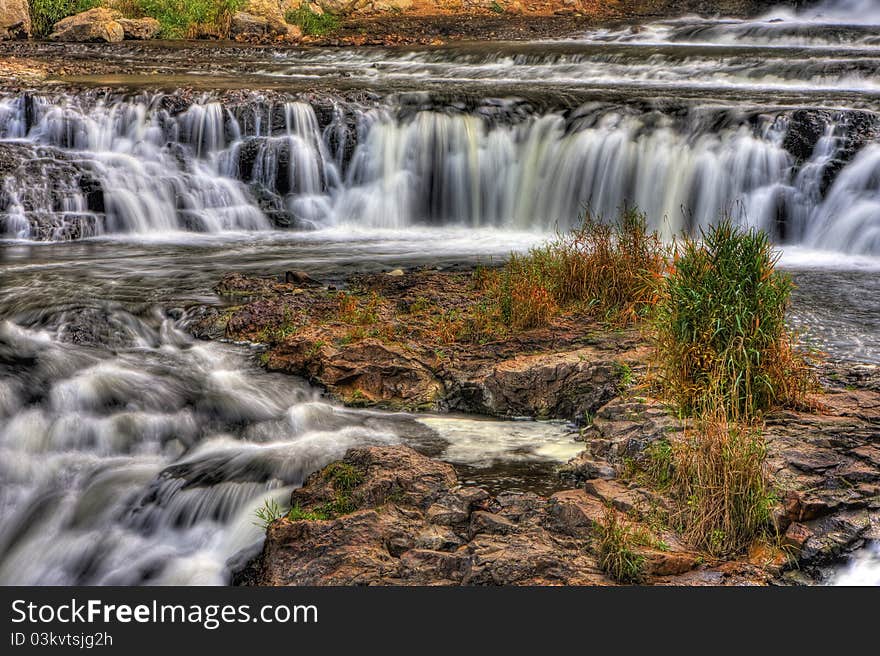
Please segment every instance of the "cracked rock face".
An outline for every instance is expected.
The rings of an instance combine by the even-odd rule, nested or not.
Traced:
[[[619,504],[623,498],[640,504],[645,492],[616,481],[560,492],[548,498],[529,493],[506,493],[493,497],[481,488],[460,485],[452,467],[402,446],[352,448],[341,463],[357,473],[359,483],[346,491],[349,512],[324,519],[321,509],[339,501],[340,489],[329,468],[312,475],[291,499],[303,519],[280,519],[269,526],[262,555],[240,574],[237,581],[263,585],[602,585],[612,583],[598,567],[594,545],[595,522],[601,518],[610,499]],[[700,567],[698,555],[666,533],[663,548],[639,546],[648,577],[656,583],[677,583],[682,575],[697,583],[765,582],[767,573],[747,563],[727,564],[725,571],[692,571]]]

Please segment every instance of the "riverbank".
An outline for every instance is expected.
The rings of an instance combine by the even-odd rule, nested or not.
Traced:
[[[296,514],[270,524],[262,555],[237,576],[241,584],[611,584],[599,564],[600,545],[609,521],[608,505],[631,538],[647,584],[751,584],[815,582],[852,550],[880,537],[880,478],[876,437],[880,421],[880,372],[870,365],[819,365],[816,371],[823,391],[811,397],[811,409],[782,409],[766,415],[767,467],[776,496],[771,534],[735,558],[717,558],[688,546],[673,528],[670,492],[650,483],[644,472],[658,443],[689,429],[643,383],[651,349],[639,331],[613,329],[585,314],[563,313],[547,327],[474,339],[465,335],[481,293],[473,270],[395,270],[351,277],[341,289],[329,288],[297,271],[276,279],[227,275],[216,289],[229,305],[206,310],[193,329],[199,337],[263,343],[262,362],[267,368],[307,378],[347,405],[401,409],[453,410],[505,417],[555,417],[578,423],[585,451],[557,471],[563,490],[550,496],[497,493],[462,483],[452,467],[403,447],[355,448],[341,461],[311,476],[290,500]],[[340,484],[339,467],[352,475]]]
[[[242,33],[237,35],[207,32],[197,39],[169,39],[153,29],[150,37],[96,43],[90,38],[68,41],[15,38],[0,39],[0,87],[8,89],[26,89],[82,82],[83,77],[104,77],[103,83],[112,85],[119,76],[137,76],[143,84],[161,76],[167,85],[170,77],[181,74],[181,67],[174,64],[179,54],[191,67],[194,63],[203,72],[209,72],[226,54],[243,52],[250,48],[267,49],[390,47],[402,46],[428,48],[457,43],[542,41],[577,38],[589,30],[603,27],[614,28],[689,14],[706,13],[706,6],[698,0],[656,0],[652,2],[621,0],[614,2],[583,2],[572,0],[553,0],[548,2],[468,4],[456,5],[429,3],[415,4],[401,9],[391,6],[357,9],[337,16],[330,29],[307,33],[292,25],[290,34]],[[753,16],[779,4],[753,0],[729,0],[711,5],[710,15],[741,17]],[[152,53],[148,67],[138,61],[137,53]]]

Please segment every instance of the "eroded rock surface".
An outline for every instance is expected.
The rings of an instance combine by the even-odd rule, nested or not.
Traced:
[[[345,493],[349,512],[330,518],[281,519],[270,525],[262,555],[251,565],[250,582],[261,585],[560,585],[588,585],[612,583],[599,569],[594,552],[594,523],[605,511],[605,500],[586,490],[570,490],[545,498],[529,493],[491,495],[481,488],[460,485],[453,468],[400,445],[350,449],[342,462],[360,473],[360,482]],[[667,535],[662,548],[640,547],[649,577],[674,577],[698,567],[698,557]],[[339,503],[340,490],[329,468],[310,476],[302,488],[293,493],[292,503],[301,515],[318,514],[329,504]]]
[[[550,326],[499,337],[459,340],[444,338],[445,318],[480,301],[470,273],[399,272],[354,276],[348,286],[357,291],[362,313],[369,305],[369,320],[339,315],[339,292],[286,276],[277,280],[230,274],[218,286],[217,291],[239,305],[212,311],[195,326],[196,335],[260,342],[268,346],[264,359],[269,368],[306,377],[319,384],[346,403],[408,409],[445,409],[504,417],[521,416],[568,419],[583,422],[617,394],[624,378],[644,359],[644,347],[636,334],[606,329],[586,315],[558,316]]]

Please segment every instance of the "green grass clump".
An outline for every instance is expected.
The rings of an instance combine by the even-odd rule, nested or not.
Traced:
[[[100,0],[29,0],[29,7],[33,36],[39,38],[50,34],[55,23],[67,17],[95,7],[100,4]]]
[[[617,512],[610,506],[606,508],[602,521],[597,521],[596,525],[599,541],[598,549],[599,565],[612,579],[620,583],[632,584],[642,582],[645,576],[645,559],[633,549],[639,541],[632,529],[620,520]]]
[[[330,519],[330,516],[320,510],[304,510],[298,505],[293,506],[286,516],[289,521],[321,521]]]
[[[324,471],[324,477],[327,481],[331,482],[336,490],[345,492],[349,492],[363,482],[364,478],[363,474],[356,468],[348,463],[340,462],[336,462],[327,466]]]
[[[793,350],[793,339],[784,322],[792,287],[790,277],[775,269],[777,257],[765,232],[738,228],[726,220],[704,232],[702,241],[686,238],[679,245],[673,270],[662,284],[653,319],[660,382],[683,415],[717,415],[719,411],[732,419],[752,417],[780,402],[801,402],[809,387],[809,378],[805,361]]]
[[[285,20],[289,23],[300,27],[304,35],[315,36],[324,36],[337,30],[340,25],[340,21],[338,17],[333,14],[326,11],[322,14],[312,12],[307,2],[303,2],[298,8],[287,11],[285,15]]]
[[[245,5],[245,0],[137,0],[137,7],[142,14],[157,19],[161,26],[160,36],[171,39],[193,37],[199,26],[210,26],[225,34],[228,30],[230,18]]]

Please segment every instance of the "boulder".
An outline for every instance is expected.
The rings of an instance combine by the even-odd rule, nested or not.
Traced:
[[[266,26],[264,34],[271,36],[281,36],[290,35],[293,28],[286,21],[279,0],[248,0],[242,11],[236,14],[246,14],[252,17],[264,20]]]
[[[606,354],[590,347],[567,352],[531,355],[520,355],[498,362],[494,362],[476,372],[469,380],[459,381],[457,398],[450,399],[450,406],[456,409],[498,416],[533,416],[541,418],[565,418],[585,423],[587,417],[617,394],[619,381],[617,354]]]
[[[125,36],[124,28],[119,21],[121,14],[116,11],[98,7],[63,19],[55,24],[49,39],[54,41],[77,42],[121,42]]]
[[[161,30],[161,25],[157,19],[149,17],[135,19],[123,18],[119,18],[117,22],[122,26],[125,39],[138,40],[146,40],[156,38]]]
[[[25,38],[31,35],[31,22],[29,12],[28,0],[0,0],[0,40],[6,39]]]
[[[230,25],[230,36],[235,39],[265,36],[269,29],[269,22],[266,18],[245,12],[241,11],[235,13],[232,17]]]

